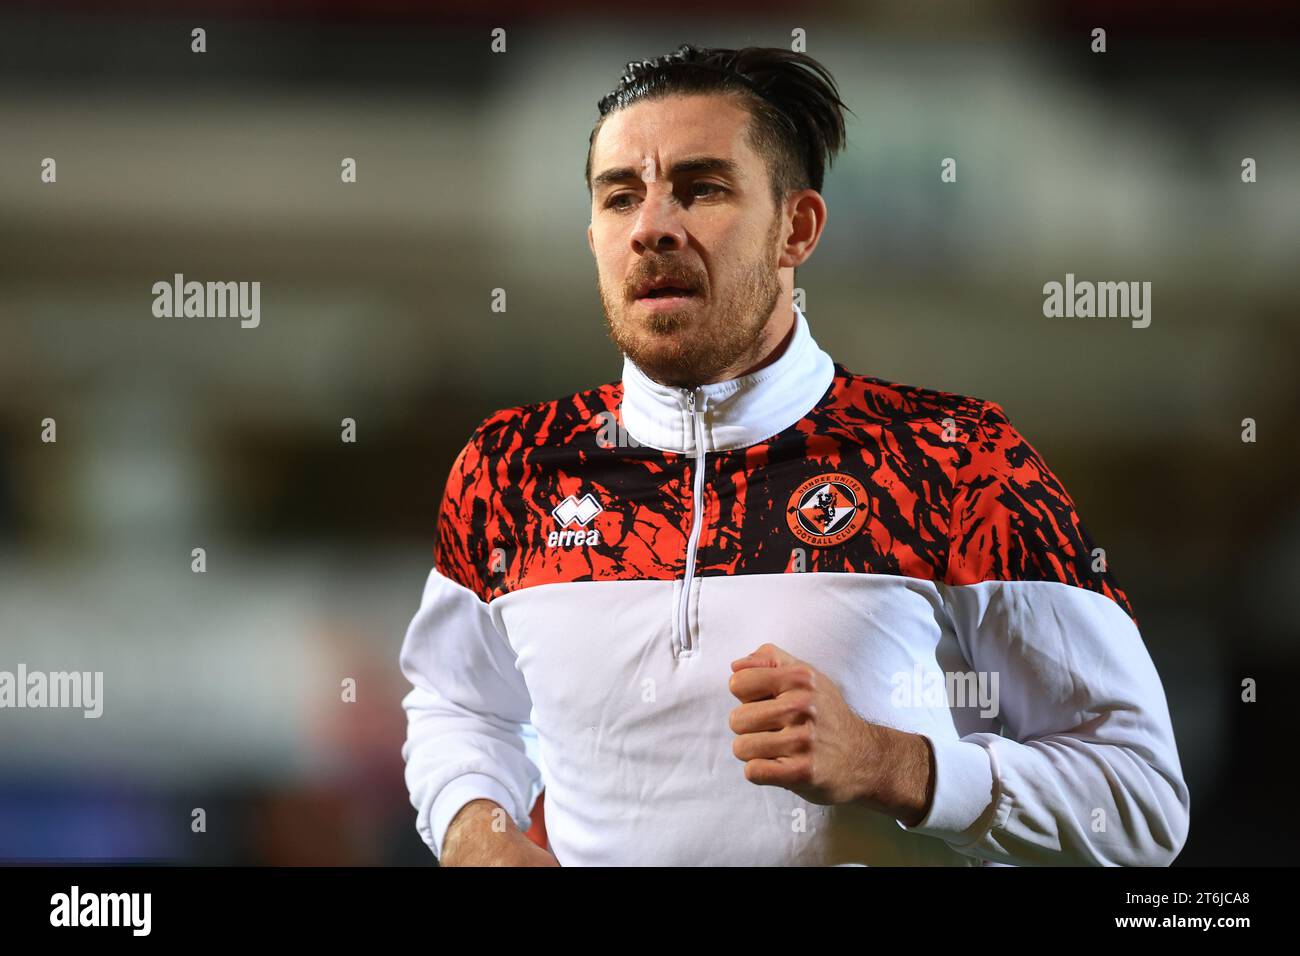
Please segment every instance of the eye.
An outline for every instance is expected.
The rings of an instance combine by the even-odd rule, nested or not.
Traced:
[[[623,192],[614,195],[607,199],[605,204],[606,208],[617,210],[626,210],[628,206],[619,204],[620,200],[631,198],[631,193]]]
[[[718,184],[707,182],[697,182],[690,186],[694,195],[701,195],[693,191],[703,188],[712,191],[703,195],[708,195],[725,192],[725,188]]]

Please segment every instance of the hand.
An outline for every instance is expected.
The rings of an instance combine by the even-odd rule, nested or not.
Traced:
[[[910,826],[925,818],[932,798],[933,774],[931,749],[927,738],[863,720],[847,703],[832,680],[814,667],[767,642],[746,657],[733,661],[729,689],[742,703],[730,713],[729,726],[737,736],[733,742],[733,755],[745,762],[744,775],[752,784],[782,786],[814,804],[829,805],[857,802],[883,812]]]
[[[487,799],[477,799],[469,802],[457,812],[446,832],[439,862],[440,866],[495,866],[560,867],[558,861],[552,853],[531,841],[514,823],[507,812],[495,802]],[[504,816],[504,828],[492,826]]]

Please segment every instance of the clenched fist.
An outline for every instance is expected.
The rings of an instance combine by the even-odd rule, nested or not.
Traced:
[[[812,665],[793,656],[774,644],[766,643],[747,656],[733,662],[729,690],[742,703],[730,712],[729,727],[735,734],[733,754],[744,763],[745,778],[755,784],[785,787],[811,803],[826,805],[858,802],[887,814],[910,826],[924,819],[932,798],[933,774],[931,747],[925,737],[865,721],[847,704],[834,682]]]

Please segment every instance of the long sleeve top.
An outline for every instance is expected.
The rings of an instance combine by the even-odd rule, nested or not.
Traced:
[[[1167,865],[1186,840],[1190,807],[1161,681],[1140,635],[1135,613],[1061,483],[996,403],[850,373],[816,344],[804,313],[796,308],[794,334],[778,360],[747,376],[686,390],[658,384],[625,357],[622,379],[555,400],[504,409],[484,419],[456,458],[442,494],[433,566],[402,647],[399,663],[409,682],[406,777],[419,833],[436,857],[454,813],[475,797],[496,800],[523,830],[543,788],[549,845],[561,865]],[[783,788],[749,783],[732,751],[730,662],[769,640],[828,675],[861,718],[928,737],[935,755],[934,797],[925,817],[911,827],[857,804],[818,806]]]

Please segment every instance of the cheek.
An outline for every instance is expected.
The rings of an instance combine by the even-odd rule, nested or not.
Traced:
[[[594,255],[597,267],[598,275],[602,282],[613,284],[621,281],[623,265],[615,247],[610,246],[607,242],[603,244],[597,236],[594,240]]]
[[[710,255],[712,262],[712,268],[722,275],[739,271],[745,262],[759,254],[763,238],[754,236],[752,230],[733,220],[719,222],[702,231],[700,242],[702,246]]]

